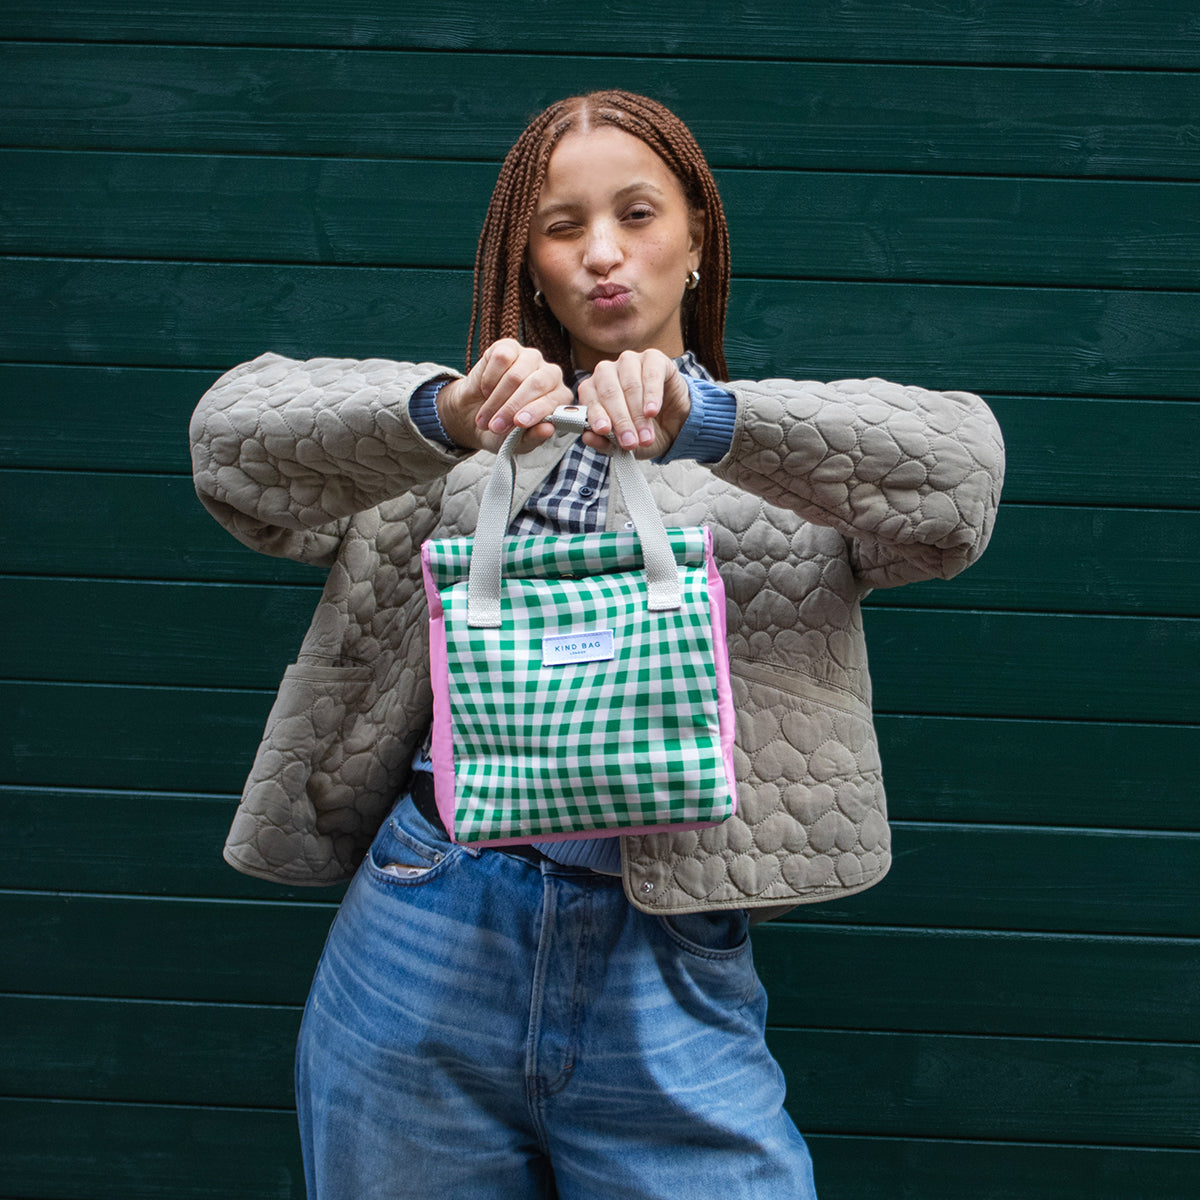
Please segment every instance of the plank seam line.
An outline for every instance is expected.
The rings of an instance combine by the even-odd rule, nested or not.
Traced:
[[[0,254],[0,262],[31,263],[100,264],[159,267],[168,264],[174,267],[285,268],[329,273],[391,271],[469,276],[473,271],[470,265],[434,265],[371,261],[366,263],[310,262],[301,260],[170,258],[137,256],[31,253]],[[1200,288],[1149,286],[1144,287],[1046,282],[1024,283],[973,281],[921,277],[907,278],[842,277],[815,275],[764,275],[736,274],[732,285],[789,282],[798,284],[890,288],[966,288],[977,291],[1000,292],[1024,291],[1089,292],[1105,295],[1162,295],[1188,297],[1200,295]]]
[[[566,62],[619,60],[656,65],[667,62],[684,66],[690,63],[760,63],[770,65],[811,66],[886,67],[914,70],[943,68],[951,70],[1057,72],[1066,74],[1095,73],[1192,76],[1200,73],[1200,68],[1089,61],[1065,63],[1025,59],[975,61],[952,58],[916,59],[881,57],[792,57],[755,54],[633,53],[628,50],[569,52],[554,48],[433,46],[419,45],[348,46],[335,43],[280,43],[249,41],[230,43],[177,40],[163,41],[123,38],[38,38],[17,36],[0,39],[0,46],[109,47],[175,51],[210,50],[220,52],[266,51],[279,54],[398,55],[441,57],[509,59],[553,59]]]

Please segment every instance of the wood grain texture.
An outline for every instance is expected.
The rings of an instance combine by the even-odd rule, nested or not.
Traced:
[[[1145,721],[1190,722],[1195,718],[1200,677],[1200,622],[1195,619],[918,609],[878,605],[867,622],[876,708],[879,712],[1081,719],[1121,721],[1134,712]],[[13,679],[203,687],[273,688],[295,654],[318,598],[317,588],[297,585],[187,584],[10,576],[0,578],[0,621],[25,633],[0,649],[0,676]]]
[[[1200,292],[985,287],[814,281],[739,280],[732,286],[726,344],[732,378],[830,379],[876,375],[932,388],[1108,397],[1191,398],[1195,391],[1195,365],[1200,349]],[[227,368],[269,348],[292,357],[370,355],[460,365],[465,357],[465,318],[469,311],[469,272],[379,268],[156,263],[66,259],[0,259],[0,285],[10,297],[13,315],[0,332],[0,355],[8,361]]]
[[[0,174],[6,179],[0,249],[15,254],[469,268],[497,169],[494,163],[182,154],[155,154],[0,150]],[[1192,288],[1200,268],[1200,189],[1194,184],[743,169],[716,173],[731,234],[733,266],[738,276]]]
[[[1200,615],[1200,599],[1194,582],[1200,574],[1200,511],[1005,505],[985,555],[970,570],[951,581],[874,592],[868,606],[888,605],[1190,616]],[[19,524],[0,527],[0,557],[8,572],[193,581],[324,583],[324,570],[253,553],[224,532],[198,504],[190,480],[184,476],[53,471],[0,470],[0,510],[22,514]]]
[[[1143,72],[773,61],[429,53],[14,42],[0,45],[0,106],[7,114],[6,145],[16,148],[108,149],[500,159],[533,113],[561,97],[596,88],[621,87],[663,98],[688,124],[713,165],[928,172],[1178,179],[1200,179],[1200,162],[1189,139],[1179,137],[1180,113],[1194,112],[1200,97],[1200,77],[1186,71]]]
[[[771,1021],[778,1026],[871,1030],[883,1025],[894,1031],[1195,1042],[1194,1006],[1200,998],[1200,959],[1195,938],[1152,938],[887,927],[842,927],[819,923],[819,906],[759,928],[755,934],[756,962],[771,999]],[[287,1005],[302,1004],[336,906],[328,903],[229,901],[0,892],[0,992]],[[814,987],[814,963],[820,963],[821,986]]]
[[[1008,454],[1004,493],[1005,501],[1200,508],[1200,462],[1189,449],[1198,411],[1192,402],[988,394],[988,400],[1003,428]],[[209,370],[0,364],[0,465],[90,471],[166,472],[191,474],[185,430],[195,403],[220,372]]]
[[[13,0],[0,15],[0,36],[115,41],[293,45],[461,50],[527,50],[573,53],[590,43],[608,52],[673,55],[907,60],[917,62],[1112,64],[1121,66],[1190,67],[1196,64],[1195,44],[1200,32],[1194,8],[1183,0],[1111,0],[1086,7],[1064,0],[976,0],[951,7],[921,0],[900,7],[878,0],[818,0],[799,6],[765,0],[663,0],[651,10],[629,0],[615,0],[601,8],[587,2],[534,0],[517,8],[424,0],[360,0],[351,12],[314,0],[243,5],[236,0],[163,0],[158,4],[103,5],[93,0],[72,0],[48,10],[28,0]]]
[[[1194,763],[1200,755],[1199,725],[886,715],[876,717],[892,815],[900,819],[1179,830],[1196,830]],[[273,690],[203,689],[0,681],[0,703],[10,736],[6,781],[14,784],[240,794],[273,698]]]
[[[820,919],[826,923],[988,929],[1002,916],[1005,928],[1052,932],[1184,936],[1194,934],[1195,879],[1200,878],[1200,833],[898,821],[893,824],[895,861],[885,885],[853,897],[820,905]],[[53,880],[69,891],[221,899],[336,901],[341,889],[284,888],[234,872],[219,856],[236,804],[235,797],[84,789],[0,787],[0,826],[9,832],[0,846],[0,876],[10,888],[36,889]]]
[[[1140,1042],[1089,1042],[1043,1038],[1003,1038],[790,1029],[772,1030],[768,1043],[790,1078],[790,1115],[805,1132],[1085,1142],[1102,1126],[1116,1143],[1195,1148],[1200,1144],[1200,1101],[1192,1084],[1200,1067],[1200,1047]],[[63,1095],[82,1100],[290,1109],[292,1103],[291,1053],[301,1020],[298,1008],[79,999],[32,996],[0,996],[0,1090],[36,1097]],[[829,1082],[849,1073],[858,1082],[855,1088],[831,1087]]]
[[[164,1195],[190,1200],[303,1200],[303,1185],[293,1113],[220,1107],[140,1105],[66,1100],[0,1099],[0,1168],[11,1190],[47,1200],[161,1200]],[[1173,1149],[953,1139],[861,1137],[816,1134],[809,1138],[823,1200],[861,1200],[864,1191],[876,1200],[1015,1200],[1124,1200],[1145,1194],[1160,1200],[1193,1200],[1200,1152]]]

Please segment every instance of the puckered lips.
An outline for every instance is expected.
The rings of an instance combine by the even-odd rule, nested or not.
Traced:
[[[588,301],[597,309],[601,311],[614,311],[624,307],[629,301],[632,294],[631,290],[624,285],[613,282],[597,284],[588,295]]]

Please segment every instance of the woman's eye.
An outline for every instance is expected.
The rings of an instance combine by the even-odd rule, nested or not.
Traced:
[[[645,207],[640,207],[632,210],[627,214],[627,219],[634,220],[646,220],[651,219],[654,215],[653,210]]]

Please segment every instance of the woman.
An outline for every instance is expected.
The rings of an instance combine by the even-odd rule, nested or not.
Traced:
[[[329,580],[296,664],[287,670],[225,852],[239,870],[290,883],[328,883],[354,875],[313,982],[297,1054],[297,1096],[310,1197],[663,1197],[814,1197],[809,1153],[783,1109],[783,1077],[763,1044],[766,999],[751,962],[746,926],[803,903],[844,896],[880,880],[891,860],[858,601],[871,588],[957,574],[984,550],[994,517],[1004,460],[998,428],[978,397],[868,381],[724,383],[723,327],[729,272],[725,220],[712,176],[687,128],[659,104],[624,92],[602,92],[557,103],[534,120],[506,157],[479,242],[466,376],[433,364],[261,357],[223,376],[201,402],[192,426],[198,495],[233,534],[257,549],[330,566]],[[426,537],[470,535],[491,451],[514,426],[525,429],[514,533],[619,528],[625,517],[607,479],[609,436],[643,457],[668,524],[711,525],[729,602],[729,638],[738,726],[738,815],[713,830],[494,850],[454,846],[438,823],[424,752],[431,708],[419,546]],[[579,441],[556,434],[545,418],[576,391],[592,427]]]

